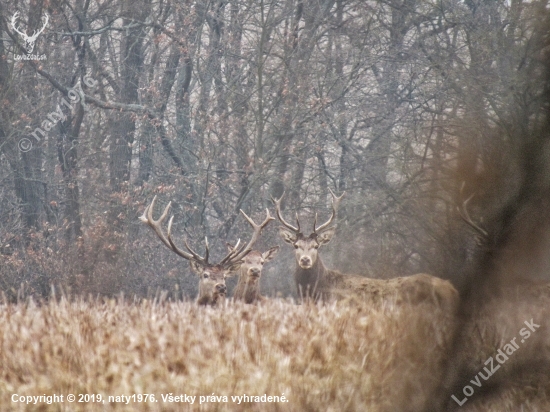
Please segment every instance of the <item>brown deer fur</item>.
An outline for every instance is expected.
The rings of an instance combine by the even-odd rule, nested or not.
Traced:
[[[300,296],[310,296],[315,299],[330,300],[347,298],[351,296],[359,297],[372,303],[378,304],[390,299],[397,303],[409,303],[414,304],[429,303],[453,312],[458,304],[458,293],[451,283],[442,279],[426,274],[416,274],[411,276],[388,279],[377,279],[364,277],[359,275],[345,274],[326,268],[319,256],[314,265],[308,269],[304,269],[297,264],[294,276]]]

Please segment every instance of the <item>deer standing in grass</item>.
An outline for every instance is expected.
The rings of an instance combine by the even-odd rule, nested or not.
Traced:
[[[171,235],[171,231],[173,220],[173,216],[169,219],[167,234],[165,235],[161,225],[166,218],[171,205],[171,201],[166,207],[164,211],[158,220],[154,220],[152,215],[156,199],[156,195],[150,205],[146,207],[140,220],[150,226],[161,240],[167,247],[178,255],[188,260],[192,270],[199,276],[199,291],[197,299],[197,303],[203,305],[215,305],[222,302],[225,298],[227,290],[225,280],[233,273],[239,270],[243,263],[243,259],[250,253],[262,230],[274,218],[270,215],[268,210],[266,210],[267,215],[265,220],[261,224],[257,224],[241,210],[240,211],[245,218],[253,228],[253,233],[249,242],[241,246],[239,239],[233,249],[217,264],[209,262],[209,248],[207,239],[205,239],[206,248],[204,257],[199,255],[191,249],[186,240],[183,242],[187,251],[182,250],[175,245]]]
[[[256,250],[252,251],[245,256],[239,271],[239,277],[237,285],[233,293],[233,298],[236,300],[241,300],[248,304],[252,304],[265,299],[260,292],[260,280],[264,264],[270,261],[275,257],[279,250],[279,246],[276,246],[262,253]],[[229,253],[235,248],[228,244]]]
[[[338,197],[331,190],[332,200],[332,216],[323,224],[317,227],[317,213],[314,219],[313,232],[306,237],[301,230],[298,217],[296,214],[296,226],[289,223],[283,218],[281,210],[281,202],[283,195],[279,200],[272,199],[276,206],[276,213],[279,220],[283,225],[279,230],[280,237],[295,248],[296,266],[294,276],[299,295],[303,298],[309,298],[326,300],[350,297],[354,296],[364,298],[372,302],[381,302],[390,297],[396,298],[397,303],[405,301],[411,303],[429,302],[455,310],[458,304],[458,293],[450,282],[425,274],[417,274],[412,276],[389,279],[374,279],[356,275],[343,274],[325,267],[318,252],[320,247],[329,243],[335,233],[336,225],[331,226],[335,219],[338,205],[344,194]]]

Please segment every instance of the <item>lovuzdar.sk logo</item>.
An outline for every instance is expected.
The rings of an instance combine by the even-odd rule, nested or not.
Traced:
[[[38,29],[33,31],[33,34],[29,36],[26,32],[18,27],[18,21],[20,16],[20,12],[16,12],[12,17],[11,21],[11,25],[14,31],[20,35],[25,43],[25,49],[27,54],[19,55],[14,54],[15,60],[45,60],[47,55],[43,54],[41,55],[33,54],[35,43],[39,35],[43,32],[47,25],[49,21],[49,16],[47,13],[41,18],[42,26]]]

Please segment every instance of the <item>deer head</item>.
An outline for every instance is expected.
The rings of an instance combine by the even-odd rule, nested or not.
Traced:
[[[306,236],[301,231],[298,217],[296,214],[296,226],[286,222],[282,216],[281,209],[281,201],[284,195],[278,200],[272,199],[276,206],[276,213],[279,220],[284,226],[279,228],[279,234],[285,242],[290,244],[295,248],[296,254],[296,263],[303,269],[310,269],[315,265],[318,259],[318,251],[319,247],[329,243],[335,233],[336,225],[330,226],[333,222],[336,216],[338,205],[345,192],[338,198],[331,190],[332,200],[332,214],[328,221],[318,227],[316,226],[317,222],[317,213],[315,215],[312,233]]]
[[[240,211],[253,228],[253,234],[248,244],[240,246],[240,239],[235,246],[219,263],[211,263],[208,261],[209,257],[209,248],[207,239],[205,239],[205,245],[206,247],[204,257],[199,255],[191,249],[186,240],[183,242],[187,251],[182,250],[175,245],[171,235],[173,216],[169,219],[167,234],[165,235],[161,225],[167,217],[171,202],[166,207],[164,211],[158,220],[154,220],[152,215],[156,199],[156,195],[150,205],[146,207],[140,220],[150,226],[165,245],[175,253],[185,259],[189,260],[192,271],[198,275],[199,279],[199,293],[197,301],[200,304],[209,304],[214,305],[224,299],[227,291],[225,279],[233,273],[239,270],[244,258],[251,252],[254,244],[257,240],[262,229],[274,218],[270,216],[269,211],[266,209],[267,214],[266,218],[259,226],[241,210]]]
[[[243,262],[240,268],[240,276],[242,280],[249,284],[256,284],[261,277],[262,271],[264,264],[272,260],[277,254],[280,248],[278,245],[264,252],[253,250],[243,258]],[[231,245],[227,244],[229,252],[232,252],[235,248]]]
[[[27,36],[26,32],[22,31],[17,27],[16,23],[19,17],[19,12],[17,12],[12,16],[11,23],[12,27],[14,31],[18,33],[22,37],[25,42],[25,47],[27,54],[32,54],[35,44],[35,42],[38,37],[43,31],[48,23],[49,19],[49,15],[46,13],[41,19],[43,23],[41,29],[35,30],[31,36]]]

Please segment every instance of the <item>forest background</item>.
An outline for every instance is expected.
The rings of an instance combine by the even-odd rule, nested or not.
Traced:
[[[186,239],[201,252],[207,235],[214,256],[225,256],[225,243],[248,238],[250,231],[238,209],[258,220],[283,192],[285,215],[299,214],[306,225],[311,225],[315,211],[324,219],[330,211],[330,189],[339,194],[346,191],[338,216],[338,234],[323,255],[328,266],[381,279],[423,272],[445,278],[460,286],[480,247],[478,235],[460,219],[457,207],[469,198],[468,211],[480,228],[503,210],[525,182],[523,148],[544,123],[547,2],[515,0],[475,1],[362,0],[206,1],[123,0],[19,1],[1,0],[0,11],[0,288],[11,300],[23,295],[48,297],[54,284],[73,294],[144,296],[163,290],[176,299],[197,294],[197,282],[187,263],[168,251],[138,217],[156,194],[160,209],[171,200],[176,241]],[[265,267],[262,288],[266,295],[292,296],[293,252],[284,245],[277,259]],[[272,222],[258,244],[262,251],[281,242]],[[22,33],[38,33],[30,61]]]

